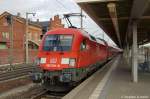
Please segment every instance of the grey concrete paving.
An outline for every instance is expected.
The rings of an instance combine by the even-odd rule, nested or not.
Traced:
[[[100,96],[99,99],[150,99],[150,73],[145,73],[139,72],[139,82],[137,83],[133,83],[132,80],[131,71],[131,67],[129,67],[123,58],[124,57],[121,57],[119,62],[120,62],[117,67],[112,73],[109,80],[106,84],[103,91]]]

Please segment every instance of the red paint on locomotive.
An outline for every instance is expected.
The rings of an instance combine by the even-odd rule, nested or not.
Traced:
[[[108,46],[106,45],[97,43],[89,39],[90,38],[89,35],[83,35],[87,33],[82,33],[81,30],[77,29],[66,29],[62,28],[64,29],[58,29],[51,31],[47,32],[45,36],[43,38],[41,46],[39,47],[39,51],[38,56],[39,58],[43,58],[42,60],[46,62],[40,63],[40,67],[45,70],[50,70],[48,71],[55,70],[60,70],[66,68],[78,68],[87,67],[99,61],[103,61],[106,60],[108,52],[107,48]],[[72,36],[72,41],[70,50],[66,51],[60,51],[62,50],[56,51],[45,51],[43,50],[45,39],[45,38],[50,35],[61,35]],[[69,64],[67,64],[67,61],[70,59],[75,59],[75,66],[69,66]],[[65,62],[66,60],[66,64],[61,64],[62,60],[63,58]],[[86,48],[80,48],[82,47],[81,43],[86,43],[86,44],[82,46]]]

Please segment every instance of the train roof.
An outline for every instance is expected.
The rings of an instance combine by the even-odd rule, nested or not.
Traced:
[[[80,29],[81,33],[89,38],[89,40],[90,40],[97,43],[104,45],[107,45],[107,42],[104,40],[100,38],[97,38],[93,36],[86,31]]]
[[[54,32],[56,33],[57,30],[58,34],[61,30],[61,32],[64,31],[66,31],[64,33],[68,34],[72,34],[77,35],[77,33],[78,33],[85,37],[89,38],[89,40],[90,40],[97,43],[104,45],[108,45],[106,41],[100,38],[96,38],[90,34],[86,31],[81,29],[71,28],[57,28],[59,29],[55,29],[50,31],[46,33],[47,34],[45,35],[50,34]]]

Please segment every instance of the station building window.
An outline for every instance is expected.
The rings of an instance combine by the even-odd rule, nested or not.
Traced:
[[[8,47],[6,42],[0,42],[0,49],[8,49]]]
[[[5,39],[9,39],[9,33],[7,32],[2,32],[2,38]]]

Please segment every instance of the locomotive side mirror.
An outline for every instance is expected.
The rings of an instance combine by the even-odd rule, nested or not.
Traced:
[[[82,45],[82,48],[85,49],[86,47],[86,45]]]
[[[87,47],[86,40],[83,40],[80,46],[81,51],[82,50],[85,50]]]

